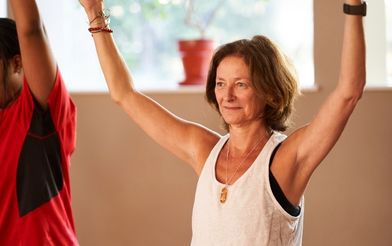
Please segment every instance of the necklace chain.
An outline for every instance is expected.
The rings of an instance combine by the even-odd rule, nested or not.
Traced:
[[[229,180],[228,177],[228,167],[229,159],[230,147],[228,144],[228,148],[226,156],[226,180],[225,184],[226,186],[229,185],[230,182],[238,171],[240,167],[244,164],[245,161],[249,156],[264,139],[265,138],[265,134],[264,137],[259,140],[248,153],[244,154],[241,158],[242,159],[240,163],[237,167],[235,171],[230,178]]]
[[[270,134],[265,134],[252,148],[252,149],[241,157],[241,159],[242,159],[240,163],[237,167],[235,171],[231,176],[229,180],[228,177],[228,164],[229,162],[230,146],[228,142],[228,147],[226,155],[226,173],[225,184],[222,189],[221,192],[220,197],[220,201],[221,203],[225,203],[228,194],[228,190],[227,188],[229,184],[238,171],[245,161],[249,156],[256,148],[266,137],[266,136]]]

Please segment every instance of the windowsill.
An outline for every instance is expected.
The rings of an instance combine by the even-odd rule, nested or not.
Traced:
[[[379,92],[392,91],[392,85],[368,85],[365,87],[365,91],[374,92]]]

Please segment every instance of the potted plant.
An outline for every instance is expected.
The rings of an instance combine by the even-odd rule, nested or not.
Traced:
[[[179,85],[202,85],[206,83],[210,61],[214,50],[214,41],[205,37],[206,31],[211,24],[224,0],[220,0],[216,6],[208,11],[204,14],[198,14],[197,16],[195,5],[195,0],[186,0],[186,11],[185,24],[198,30],[200,36],[196,39],[186,40],[184,39],[178,40],[178,47],[184,69],[185,79]]]

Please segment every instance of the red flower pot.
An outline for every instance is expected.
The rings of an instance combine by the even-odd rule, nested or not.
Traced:
[[[214,48],[213,40],[199,39],[201,40],[182,40],[178,41],[178,46],[180,54],[182,59],[184,70],[185,75],[185,79],[179,85],[202,85],[206,84],[209,67]]]

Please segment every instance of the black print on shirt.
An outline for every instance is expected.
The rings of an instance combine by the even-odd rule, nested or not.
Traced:
[[[37,106],[34,111],[29,130],[22,148],[19,160],[17,172],[17,193],[19,212],[21,217],[49,201],[59,193],[63,187],[63,176],[61,164],[61,154],[60,141],[52,120],[49,109],[43,112]]]

